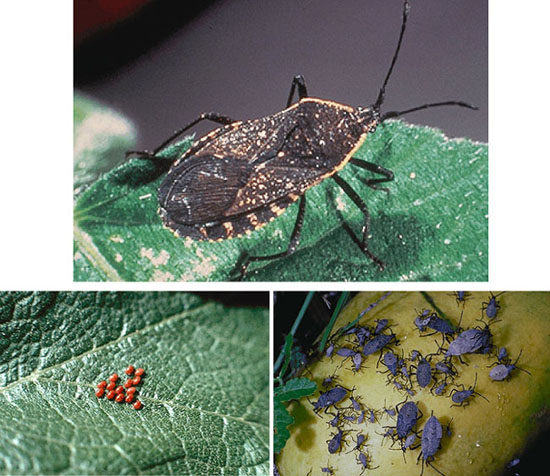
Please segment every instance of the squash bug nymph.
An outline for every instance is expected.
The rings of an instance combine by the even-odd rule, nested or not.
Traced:
[[[151,152],[127,152],[143,158],[163,160],[157,154],[180,135],[201,121],[208,120],[222,125],[195,141],[191,147],[173,163],[158,190],[159,212],[164,226],[169,229],[178,237],[201,241],[220,241],[248,234],[273,220],[295,202],[299,201],[297,217],[286,249],[278,253],[266,255],[251,255],[244,252],[236,263],[235,274],[242,279],[249,265],[254,262],[272,260],[290,255],[298,249],[306,208],[306,191],[330,177],[362,212],[363,219],[360,238],[355,237],[362,252],[382,270],[386,265],[368,248],[370,215],[365,201],[338,172],[348,163],[380,176],[365,181],[367,187],[389,191],[379,185],[394,180],[393,172],[377,164],[353,157],[368,135],[387,119],[423,109],[439,106],[459,106],[473,109],[477,108],[461,101],[450,101],[431,103],[401,111],[380,112],[384,100],[386,87],[399,53],[409,13],[409,1],[405,0],[403,4],[402,24],[398,42],[390,66],[375,103],[367,107],[355,107],[309,96],[304,78],[300,75],[294,76],[285,109],[273,115],[251,120],[240,121],[215,113],[204,113],[175,133]],[[299,101],[293,102],[296,91]]]

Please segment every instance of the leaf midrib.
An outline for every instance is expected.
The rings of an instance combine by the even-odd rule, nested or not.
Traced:
[[[80,354],[72,356],[70,359],[64,360],[48,367],[33,371],[28,375],[17,380],[3,387],[0,387],[0,396],[6,391],[22,383],[35,381],[42,375],[47,372],[51,371],[92,354],[105,348],[111,345],[115,345],[128,338],[182,318],[213,308],[218,307],[217,303],[208,302],[195,308],[183,311],[160,320],[154,323],[143,326],[138,328],[132,332],[123,335],[114,340],[111,340],[99,346],[95,347]]]
[[[103,272],[109,281],[123,281],[121,277],[118,273],[115,268],[110,265],[106,257],[100,253],[91,236],[85,233],[80,227],[75,224],[74,227],[74,238],[75,242],[78,246],[78,250],[89,260],[91,264],[95,264],[95,268]],[[88,239],[85,238],[87,235]]]
[[[269,429],[269,425],[259,422],[248,420],[244,418],[220,413],[203,409],[198,407],[190,407],[174,401],[172,400],[164,400],[151,397],[140,397],[141,400],[145,402],[152,402],[166,407],[183,409],[189,411],[194,411],[198,413],[234,421],[239,423],[264,429]],[[94,385],[85,383],[45,378],[41,377],[37,377],[29,381],[29,383],[41,382],[51,384],[61,384],[69,386],[95,389]],[[249,366],[254,367],[253,362]],[[260,392],[255,396],[258,396],[262,393]],[[246,367],[241,367],[241,369],[246,369]]]

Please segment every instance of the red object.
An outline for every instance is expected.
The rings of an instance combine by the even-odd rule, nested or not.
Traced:
[[[142,406],[142,405],[141,401],[137,400],[136,401],[133,406],[136,410],[139,410]]]
[[[145,372],[143,368],[139,368],[135,371],[135,375],[138,376],[142,376]]]
[[[136,387],[130,387],[129,389],[128,387],[127,393],[130,394],[134,394],[136,391],[137,390]]]
[[[141,377],[140,376],[136,376],[132,381],[134,386],[139,385],[141,381]]]
[[[124,394],[118,394],[116,397],[115,401],[118,403],[122,403],[123,402],[125,397]]]
[[[111,390],[107,395],[107,399],[112,400],[115,396],[116,395],[114,390]]]
[[[128,388],[132,386],[133,382],[133,380],[131,379],[127,381],[124,385],[125,388]]]
[[[114,373],[116,374],[111,375],[109,378],[110,381],[112,382],[116,382],[118,379],[118,374]]]
[[[107,386],[107,382],[105,381],[101,381],[101,382],[97,384],[97,388],[102,389],[103,389]]]
[[[116,385],[115,383],[111,381],[106,387],[107,390],[114,390]]]
[[[137,11],[151,0],[74,0],[74,40],[77,42],[99,30],[109,27],[125,19]]]
[[[128,395],[127,395],[125,399],[126,403],[131,403],[133,401],[134,397],[133,393]]]
[[[98,398],[102,398],[105,392],[106,391],[102,388],[100,388],[96,393],[96,397]]]
[[[120,385],[116,388],[115,393],[119,394],[124,393],[124,387]]]
[[[127,375],[131,375],[133,374],[135,369],[134,366],[130,365],[126,370],[125,372]]]

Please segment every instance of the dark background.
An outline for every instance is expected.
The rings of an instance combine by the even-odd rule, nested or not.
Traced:
[[[158,0],[148,3],[130,18],[98,33],[75,41],[75,88],[124,113],[139,127],[138,148],[153,148],[174,130],[195,118],[202,112],[215,111],[237,119],[247,119],[268,115],[284,108],[292,78],[297,73],[304,74],[310,95],[358,106],[372,104],[375,100],[396,46],[401,22],[402,0],[310,0],[296,1],[220,0],[175,2]],[[487,141],[487,45],[487,1],[443,2],[439,0],[411,0],[412,7],[400,57],[389,84],[383,111],[404,109],[429,102],[459,99],[480,106],[480,112],[453,107],[437,108],[412,114],[405,119],[411,122],[439,127],[450,137],[463,137]],[[84,12],[85,0],[75,0],[75,26],[79,12]],[[210,126],[202,126],[197,131],[203,134]]]

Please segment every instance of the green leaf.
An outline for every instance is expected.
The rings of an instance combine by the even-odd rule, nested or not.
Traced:
[[[308,200],[300,247],[296,253],[286,258],[256,263],[250,266],[244,279],[266,281],[390,281],[403,280],[424,281],[486,281],[488,277],[488,236],[487,145],[464,139],[448,139],[440,131],[389,120],[369,136],[355,156],[381,165],[395,172],[395,180],[387,185],[391,193],[371,189],[364,182],[373,176],[349,163],[340,173],[367,203],[371,216],[370,250],[387,264],[382,272],[362,253],[349,231],[359,235],[363,220],[363,214],[332,180],[326,180],[306,193]],[[245,237],[217,242],[196,242],[175,237],[163,227],[157,212],[157,189],[168,164],[134,158],[101,178],[80,196],[75,209],[75,280],[183,281],[228,280],[244,250],[251,254],[264,255],[285,251],[297,213],[297,202],[272,222]],[[172,159],[185,151],[190,142],[182,142],[163,154]]]
[[[313,394],[317,389],[317,384],[307,378],[297,378],[290,380],[282,386],[274,390],[274,399],[281,402],[290,401],[288,400],[296,399]]]
[[[103,173],[107,172],[124,159],[124,153],[134,145],[136,138],[136,133],[132,124],[119,114],[87,98],[80,94],[76,93],[74,99],[74,184],[75,194],[80,193],[85,186],[93,182]]]
[[[269,473],[269,319],[266,309],[230,308],[185,293],[3,293],[0,299],[0,474],[99,474],[264,475]],[[147,371],[139,390],[143,408],[138,412],[130,406],[95,397],[96,384],[116,371],[120,376],[130,363]]]
[[[276,399],[273,404],[274,410],[274,452],[279,453],[284,447],[290,435],[290,433],[287,427],[294,422],[294,418],[290,415],[282,402]]]

